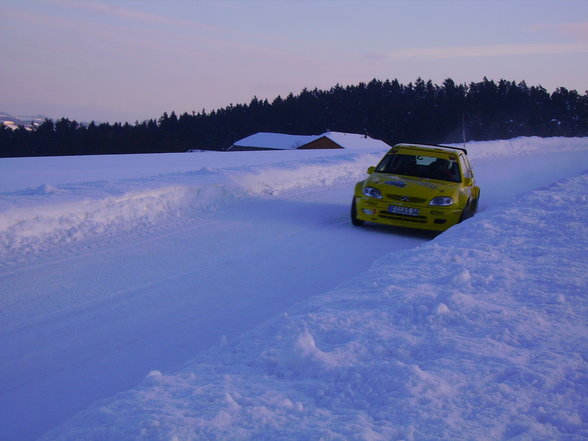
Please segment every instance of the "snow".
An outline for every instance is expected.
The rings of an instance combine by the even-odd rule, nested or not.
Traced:
[[[386,145],[383,141],[372,138],[366,135],[350,133],[328,131],[319,136],[325,136],[347,149],[371,149],[390,148],[391,146]]]
[[[0,163],[0,170],[7,179],[0,184],[0,190],[10,190],[0,194],[0,257],[15,258],[22,253],[36,252],[59,243],[78,241],[83,238],[144,228],[182,216],[190,212],[214,209],[240,198],[263,195],[276,195],[283,191],[301,189],[317,185],[327,186],[350,179],[360,179],[368,166],[379,160],[385,149],[360,153],[336,153],[327,150],[309,152],[218,152],[158,155],[124,155],[108,157],[26,158],[7,159]],[[101,175],[109,180],[98,180]]]
[[[587,262],[588,230],[588,138],[519,138],[511,140],[471,143],[466,146],[482,193],[479,214],[439,235],[372,226],[353,228],[347,218],[353,185],[382,156],[383,150],[194,153],[186,154],[0,160],[0,277],[2,289],[0,312],[0,438],[4,440],[309,440],[582,440],[588,438]]]

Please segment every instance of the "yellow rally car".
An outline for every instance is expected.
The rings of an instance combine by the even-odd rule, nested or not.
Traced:
[[[477,209],[481,189],[476,186],[473,173],[465,149],[445,146],[413,144],[397,144],[385,155],[376,167],[370,167],[367,172],[369,176],[364,180],[356,184],[351,210],[351,218],[353,225],[360,226],[366,221],[395,226],[442,231],[474,215]]]

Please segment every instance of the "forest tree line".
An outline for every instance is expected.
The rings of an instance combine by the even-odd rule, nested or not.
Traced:
[[[507,139],[519,136],[588,136],[588,90],[583,94],[561,87],[550,94],[541,86],[527,86],[525,82],[483,80],[477,83],[459,84],[448,78],[440,85],[420,79],[405,86],[396,80],[377,80],[346,87],[337,85],[329,90],[304,90],[298,95],[279,96],[271,102],[254,97],[249,104],[230,105],[219,110],[184,113],[180,115],[164,113],[160,118],[136,123],[97,123],[83,124],[64,118],[55,121],[47,119],[35,130],[0,128],[0,157],[175,152],[182,152],[190,149],[225,150],[238,140],[260,131],[307,135],[315,135],[330,131],[365,134],[393,145],[398,142],[447,143],[477,140]]]

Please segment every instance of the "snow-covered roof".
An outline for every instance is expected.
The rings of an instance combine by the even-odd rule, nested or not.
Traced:
[[[346,149],[385,149],[391,147],[382,141],[370,137],[366,135],[330,131],[319,135],[294,135],[278,133],[264,132],[259,132],[237,141],[233,145],[229,150],[235,147],[246,147],[264,149],[270,149],[291,150],[296,149],[320,138],[326,137]]]
[[[284,150],[295,149],[319,138],[319,136],[311,135],[294,135],[278,133],[264,132],[259,132],[235,142],[232,146],[239,147],[251,147],[263,149],[279,149]]]
[[[380,140],[372,138],[366,135],[360,134],[337,132],[326,132],[319,136],[320,137],[325,136],[343,147],[347,149],[368,149],[391,148],[388,144]]]

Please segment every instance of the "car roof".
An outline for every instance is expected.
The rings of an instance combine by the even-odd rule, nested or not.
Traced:
[[[446,153],[459,154],[458,151],[464,152],[467,156],[467,149],[463,148],[449,146],[428,144],[419,144],[401,143],[393,146],[391,150],[401,150],[399,149],[413,150],[427,152],[439,152]]]

